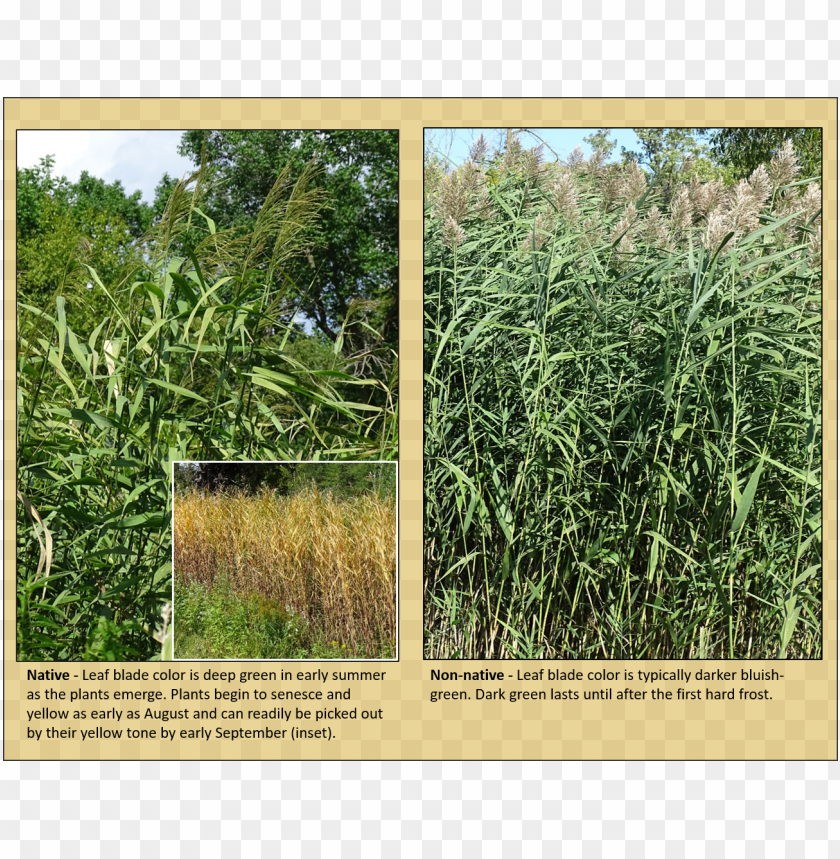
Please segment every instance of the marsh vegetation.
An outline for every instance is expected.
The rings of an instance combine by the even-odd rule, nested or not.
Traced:
[[[350,465],[321,466],[321,481],[315,483],[306,475],[318,465],[295,465],[297,481],[282,492],[264,486],[254,491],[228,487],[211,492],[191,487],[176,493],[174,519],[175,608],[175,654],[177,658],[387,658],[396,656],[396,502],[394,465],[379,463],[379,480],[369,465],[370,483],[350,492],[325,488],[325,472],[356,468]]]
[[[550,163],[511,132],[495,152],[480,138],[467,161],[455,167],[427,152],[425,184],[424,564],[425,650],[426,658],[820,658],[822,654],[821,477],[821,198],[819,177],[802,175],[791,143],[777,145],[771,159],[744,176],[699,174],[686,160],[661,181],[631,158],[610,162],[603,148]]]

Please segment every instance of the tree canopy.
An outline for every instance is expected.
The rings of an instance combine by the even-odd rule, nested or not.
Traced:
[[[288,164],[294,177],[314,160],[322,167],[312,186],[323,190],[326,203],[317,222],[308,229],[306,251],[300,258],[290,261],[284,274],[294,283],[303,317],[349,357],[364,351],[379,336],[396,351],[398,312],[398,131],[374,130],[288,131],[273,129],[267,130],[186,131],[179,152],[215,170],[216,184],[207,201],[207,214],[219,222],[246,229],[252,225],[281,167]],[[160,189],[165,194],[172,180],[165,176]]]
[[[84,170],[76,183],[54,174],[54,158],[46,155],[36,167],[17,169],[17,290],[20,301],[41,308],[54,306],[56,296],[63,295],[67,303],[67,318],[70,325],[80,331],[88,331],[101,320],[100,298],[88,288],[89,278],[81,263],[91,264],[108,283],[118,282],[141,261],[137,242],[152,225],[153,209],[143,202],[139,191],[127,195],[120,181],[109,184]]]
[[[336,495],[357,495],[372,491],[382,495],[395,493],[396,471],[393,463],[308,463],[288,462],[284,463],[260,462],[180,462],[175,469],[175,488],[181,492],[198,489],[214,492],[229,490],[241,490],[252,493],[264,488],[284,494],[292,494],[314,483],[320,491],[328,491]]]
[[[804,179],[822,175],[822,130],[818,128],[722,128],[710,133],[711,154],[721,162],[731,165],[736,179],[748,177],[759,165],[769,163],[774,155],[784,144],[787,139],[791,139],[800,169],[799,178]]]
[[[733,179],[725,164],[717,161],[703,139],[704,133],[702,129],[672,128],[633,128],[641,144],[639,151],[622,147],[622,159],[626,163],[632,159],[649,171],[649,185],[652,194],[659,198],[659,203],[668,206],[678,186],[695,176],[703,183],[720,177],[725,186],[732,184]]]

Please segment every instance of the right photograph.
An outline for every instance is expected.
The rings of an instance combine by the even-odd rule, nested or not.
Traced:
[[[822,523],[822,129],[764,128],[606,128],[425,129],[424,152],[424,658],[436,659],[822,659],[823,634]]]

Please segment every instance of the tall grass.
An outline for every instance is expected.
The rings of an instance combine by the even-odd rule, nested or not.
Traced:
[[[425,237],[425,656],[432,658],[820,658],[822,651],[821,483],[821,281],[819,184],[798,182],[791,148],[734,188],[695,182],[678,189],[671,202],[650,200],[645,177],[636,166],[606,165],[600,152],[585,162],[577,152],[566,164],[546,165],[513,139],[490,171],[480,148],[456,171],[427,163]]]
[[[325,202],[308,188],[312,169],[293,181],[284,170],[265,202],[252,233],[224,232],[204,215],[201,208],[210,180],[204,168],[176,185],[162,219],[142,245],[142,268],[121,284],[104,283],[94,269],[67,265],[78,281],[64,283],[50,309],[18,304],[17,427],[18,451],[18,659],[150,659],[161,651],[155,636],[170,590],[171,464],[172,460],[393,459],[397,448],[396,370],[387,378],[358,378],[340,370],[306,367],[287,350],[298,309],[289,287],[278,288],[287,259],[301,250],[304,232]],[[67,325],[66,300],[91,295],[107,310],[93,331],[75,332]],[[337,388],[359,394],[349,400]]]
[[[199,582],[210,589],[222,575],[239,594],[259,594],[301,617],[316,636],[345,645],[352,654],[369,656],[394,655],[396,643],[396,507],[394,497],[371,494],[340,499],[313,487],[285,497],[266,490],[255,496],[242,493],[210,494],[191,492],[176,495],[174,523],[174,561],[177,574],[186,586]]]

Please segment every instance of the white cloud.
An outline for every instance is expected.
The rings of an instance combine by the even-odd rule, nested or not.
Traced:
[[[83,170],[110,183],[120,180],[128,194],[140,190],[145,201],[151,203],[154,198],[154,191],[164,172],[178,178],[193,169],[191,161],[176,152],[183,132],[176,130],[22,130],[17,133],[17,163],[20,168],[36,166],[41,158],[51,154],[55,159],[54,173],[76,182]]]

